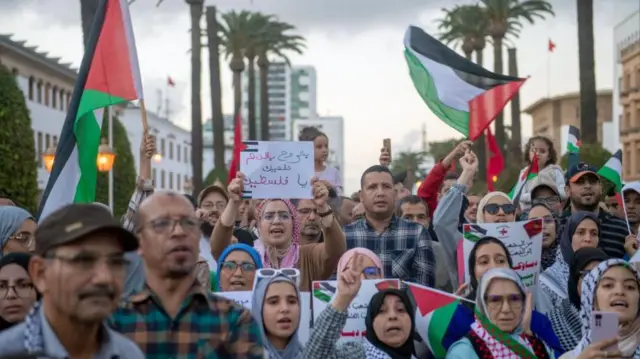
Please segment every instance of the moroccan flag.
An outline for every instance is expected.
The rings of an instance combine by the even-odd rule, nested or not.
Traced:
[[[618,149],[613,155],[604,165],[599,171],[598,169],[598,175],[608,180],[615,185],[616,193],[620,193],[622,189],[622,151]]]
[[[405,57],[408,64],[411,79],[419,95],[435,115],[448,125],[473,141],[478,138],[515,94],[526,79],[497,74],[491,72],[466,59],[417,27],[411,25],[406,32],[404,41],[405,49]]]
[[[537,177],[539,170],[538,157],[534,156],[533,160],[531,165],[530,165],[522,172],[517,184],[515,185],[509,193],[509,197],[514,201],[514,204],[518,200],[526,182],[531,180]]]
[[[497,180],[498,176],[504,168],[504,159],[500,150],[500,148],[495,139],[491,131],[490,127],[487,127],[485,134],[485,139],[486,149],[488,150],[489,156],[487,163],[487,179],[486,177],[487,188],[489,192],[493,192],[495,190],[494,185]]]
[[[60,207],[70,203],[95,202],[97,171],[97,159],[104,108],[143,98],[137,53],[127,0],[101,0],[97,10],[64,124],[59,139],[53,167],[42,199],[38,218],[42,219]]]
[[[550,39],[548,39],[548,52],[554,52],[555,48],[556,48],[556,44]]]
[[[236,176],[236,174],[239,170],[240,159],[241,153],[246,147],[242,140],[242,120],[240,115],[238,113],[234,126],[234,141],[233,154],[232,161],[229,168],[228,179],[229,184]]]

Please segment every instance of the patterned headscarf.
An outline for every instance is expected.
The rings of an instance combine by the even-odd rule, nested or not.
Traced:
[[[290,240],[290,245],[284,250],[279,250],[273,246],[266,243],[260,238],[254,242],[254,247],[260,254],[264,268],[297,268],[299,264],[300,229],[295,206],[288,199],[270,199],[262,201],[256,205],[256,217],[258,222],[262,221],[264,205],[271,201],[282,201],[286,205],[292,220],[292,237]]]
[[[19,230],[25,221],[29,219],[34,220],[33,216],[28,212],[20,207],[10,206],[0,206],[0,257],[2,257],[2,250],[12,235]]]
[[[509,203],[513,203],[511,199],[508,195],[503,192],[495,191],[496,192],[491,192],[487,194],[479,201],[477,209],[477,216],[476,221],[479,225],[485,223],[484,212],[484,208],[489,202],[492,198],[497,196],[507,199]]]
[[[622,266],[626,268],[640,281],[640,274],[625,261],[621,259],[610,259],[601,263],[584,276],[581,288],[581,303],[580,314],[582,325],[582,338],[574,350],[574,355],[578,356],[583,351],[591,344],[591,330],[590,326],[597,287],[600,280],[606,271],[615,266]],[[640,314],[635,321],[625,329],[620,328],[619,335],[618,348],[621,352],[623,357],[630,358],[640,359]]]
[[[556,233],[554,233],[554,240],[552,244],[547,248],[542,248],[541,263],[542,269],[540,270],[545,270],[550,267],[555,263],[559,242],[556,240],[559,223],[558,218],[555,212],[546,204],[541,202],[542,203],[536,203],[528,210],[523,215],[523,219],[530,219],[530,211],[537,207],[542,207],[548,210],[555,222]]]

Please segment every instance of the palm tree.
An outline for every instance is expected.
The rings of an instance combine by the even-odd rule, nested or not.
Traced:
[[[480,0],[484,6],[489,25],[488,33],[493,42],[494,50],[494,71],[499,74],[503,74],[503,44],[505,37],[509,34],[517,33],[522,27],[521,21],[525,20],[532,24],[534,23],[536,18],[540,19],[544,19],[547,14],[554,15],[552,7],[548,1],[542,0]],[[500,145],[503,152],[506,137],[503,117],[501,113],[496,119],[495,132],[496,141]]]
[[[390,170],[393,174],[407,173],[407,177],[404,184],[408,189],[412,188],[418,178],[424,178],[425,172],[422,167],[428,155],[426,152],[401,151],[394,155]]]
[[[306,46],[304,42],[306,40],[301,36],[288,34],[289,31],[295,30],[294,26],[284,22],[276,21],[270,21],[264,29],[256,46],[258,57],[257,63],[260,71],[260,92],[261,140],[269,140],[269,111],[268,88],[268,78],[269,56],[274,56],[284,61],[290,66],[290,61],[286,52],[293,52],[301,54]]]
[[[211,99],[212,115],[211,114],[213,134],[214,168],[219,170],[226,169],[225,158],[224,127],[224,120],[222,110],[222,100],[219,52],[220,43],[219,32],[219,28],[217,18],[217,11],[215,6],[208,6],[206,9],[207,35],[207,42],[209,53],[209,63]]]
[[[577,5],[578,39],[579,51],[580,100],[580,122],[583,142],[593,144],[597,143],[597,100],[595,76],[594,49],[593,20],[593,0],[578,0]]]
[[[522,144],[521,133],[520,110],[520,104],[519,93],[516,93],[511,100],[510,106],[511,108],[511,116],[512,120],[511,133],[512,133],[511,137],[509,153],[515,161],[519,161],[522,157]],[[508,71],[510,76],[516,77],[518,76],[517,57],[516,48],[512,47],[508,49]]]

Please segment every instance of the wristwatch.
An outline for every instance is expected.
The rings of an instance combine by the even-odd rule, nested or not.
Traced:
[[[329,208],[326,212],[320,213],[318,213],[318,216],[322,218],[326,217],[332,214],[333,212],[331,208],[329,206]]]
[[[140,189],[144,191],[153,191],[154,189],[154,184],[153,180],[149,179],[143,179],[139,177],[138,176],[137,184],[139,188]]]

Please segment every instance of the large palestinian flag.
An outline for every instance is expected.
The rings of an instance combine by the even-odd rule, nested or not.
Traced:
[[[97,174],[97,159],[104,108],[142,98],[142,86],[136,48],[127,0],[100,0],[89,40],[87,44],[69,108],[59,139],[54,164],[42,200],[39,213],[39,221],[60,207],[70,203],[94,202],[95,198]]]
[[[406,32],[404,41],[405,49],[405,56],[413,83],[418,93],[434,114],[448,125],[472,140],[477,138],[501,111],[508,102],[517,92],[526,79],[496,74],[489,71],[464,58],[419,28],[411,25]]]

